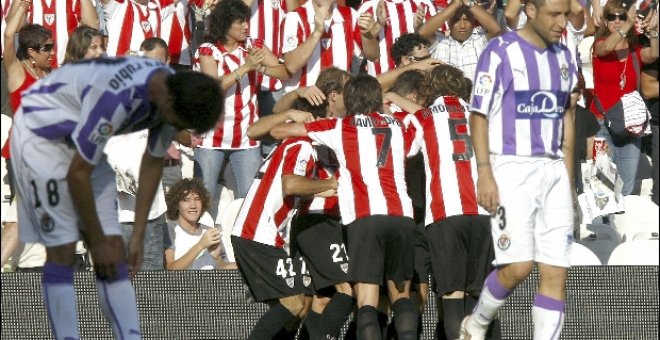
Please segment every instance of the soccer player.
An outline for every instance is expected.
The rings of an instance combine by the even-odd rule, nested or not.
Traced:
[[[347,117],[325,119],[307,123],[280,124],[270,131],[274,138],[280,139],[293,136],[309,136],[312,140],[330,147],[335,153],[339,162],[338,190],[340,211],[343,223],[347,225],[349,266],[348,281],[353,282],[358,306],[357,327],[358,337],[362,339],[380,339],[381,335],[377,314],[380,283],[386,278],[390,299],[393,304],[398,339],[415,339],[417,335],[417,312],[409,297],[411,280],[413,273],[413,233],[415,228],[412,204],[406,190],[404,163],[410,147],[411,137],[396,118],[380,113],[383,104],[381,87],[376,79],[367,75],[361,75],[348,81],[344,89]]]
[[[102,58],[67,64],[36,83],[23,94],[21,107],[15,115],[12,150],[13,163],[17,170],[17,185],[21,198],[19,209],[20,238],[22,242],[40,242],[46,246],[47,260],[43,270],[43,286],[44,300],[54,337],[58,339],[80,338],[75,293],[73,285],[73,270],[76,241],[84,237],[94,260],[100,304],[113,329],[114,338],[137,339],[140,335],[135,295],[128,278],[129,268],[136,271],[142,263],[144,233],[149,209],[161,176],[165,151],[178,129],[209,130],[215,123],[224,103],[216,82],[209,77],[198,73],[184,72],[175,74],[164,64],[145,58],[126,57],[115,59]],[[135,224],[129,246],[129,260],[127,264],[117,213],[115,176],[103,152],[104,145],[111,136],[149,128],[147,150],[142,159],[136,202]]]
[[[487,327],[514,288],[528,276],[536,263],[540,274],[539,288],[533,303],[534,339],[558,339],[563,325],[565,304],[565,285],[573,234],[574,213],[571,192],[574,127],[574,113],[577,94],[573,92],[577,83],[577,71],[570,52],[565,46],[558,43],[567,24],[570,11],[570,0],[534,0],[526,2],[525,9],[529,20],[521,30],[508,33],[491,41],[479,59],[472,93],[470,125],[477,163],[478,178],[477,189],[479,204],[492,214],[491,225],[497,268],[487,277],[478,303],[472,315],[465,318],[461,327],[462,339],[483,339]]]
[[[311,179],[314,172],[316,156],[309,138],[292,138],[285,141],[274,149],[264,162],[249,189],[235,222],[231,237],[238,266],[244,279],[256,301],[268,303],[271,307],[259,320],[250,334],[249,339],[273,339],[279,334],[288,338],[295,334],[299,319],[303,314],[304,287],[311,283],[303,260],[287,251],[290,242],[288,224],[296,209],[302,196],[325,195],[333,197],[336,193],[337,181],[333,178],[322,180]]]

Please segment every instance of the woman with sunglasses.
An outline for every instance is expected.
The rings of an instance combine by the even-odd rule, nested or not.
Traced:
[[[623,182],[622,195],[629,195],[633,192],[640,154],[641,138],[630,138],[625,141],[614,141],[604,126],[604,113],[617,103],[623,95],[638,89],[641,65],[654,62],[658,57],[658,29],[657,10],[653,10],[640,25],[650,40],[650,46],[644,47],[639,44],[635,30],[635,18],[636,14],[635,5],[628,9],[623,1],[617,0],[608,2],[604,9],[605,25],[601,26],[595,37],[593,48],[593,59],[594,91],[596,99],[590,109],[599,119],[601,130],[597,136],[605,138],[610,148],[613,162],[617,165],[618,170]],[[637,58],[638,68],[634,66],[633,58]],[[601,108],[596,104],[596,100],[600,102]]]

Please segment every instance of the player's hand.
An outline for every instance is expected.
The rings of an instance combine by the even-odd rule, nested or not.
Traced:
[[[106,237],[103,241],[94,244],[90,244],[89,248],[94,264],[95,270],[99,278],[111,281],[117,277],[117,266],[121,258],[117,254],[117,250]]]
[[[314,106],[318,106],[322,105],[326,98],[325,94],[317,87],[314,85],[310,86],[300,87],[295,90],[296,94],[299,98],[307,100],[310,104]]]
[[[144,245],[144,241],[142,238],[138,238],[132,235],[128,247],[129,247],[128,252],[128,260],[129,272],[132,276],[140,269],[143,259]]]
[[[203,234],[198,243],[201,247],[206,248],[219,244],[221,240],[221,233],[219,228],[208,228]]]
[[[441,64],[443,64],[443,62],[439,60],[431,58],[429,58],[424,60],[416,62],[409,64],[415,69],[425,71],[432,69],[437,66]]]
[[[305,123],[315,121],[315,118],[311,113],[303,111],[292,109],[288,109],[287,112],[288,119],[296,123]]]
[[[494,215],[499,205],[499,197],[498,188],[492,173],[488,174],[483,173],[479,173],[477,184],[477,189],[478,203],[486,210],[492,215]]]

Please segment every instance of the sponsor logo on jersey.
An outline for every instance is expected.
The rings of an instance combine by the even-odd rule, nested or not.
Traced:
[[[112,135],[114,130],[113,126],[110,121],[104,118],[101,118],[95,127],[88,139],[91,142],[97,144],[102,144],[109,139]]]
[[[566,102],[563,98],[567,97],[562,93],[558,94],[548,91],[515,91],[516,103],[516,118],[521,119],[558,119],[562,118],[564,111],[564,106]]]
[[[475,87],[474,91],[475,95],[484,96],[489,94],[493,91],[494,83],[493,79],[495,78],[488,73],[484,72],[478,72],[476,78]]]

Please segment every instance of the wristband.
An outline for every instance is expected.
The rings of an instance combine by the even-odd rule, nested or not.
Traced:
[[[234,72],[234,78],[237,83],[241,81],[242,77],[243,76],[239,75],[238,71],[234,71],[233,74]]]

